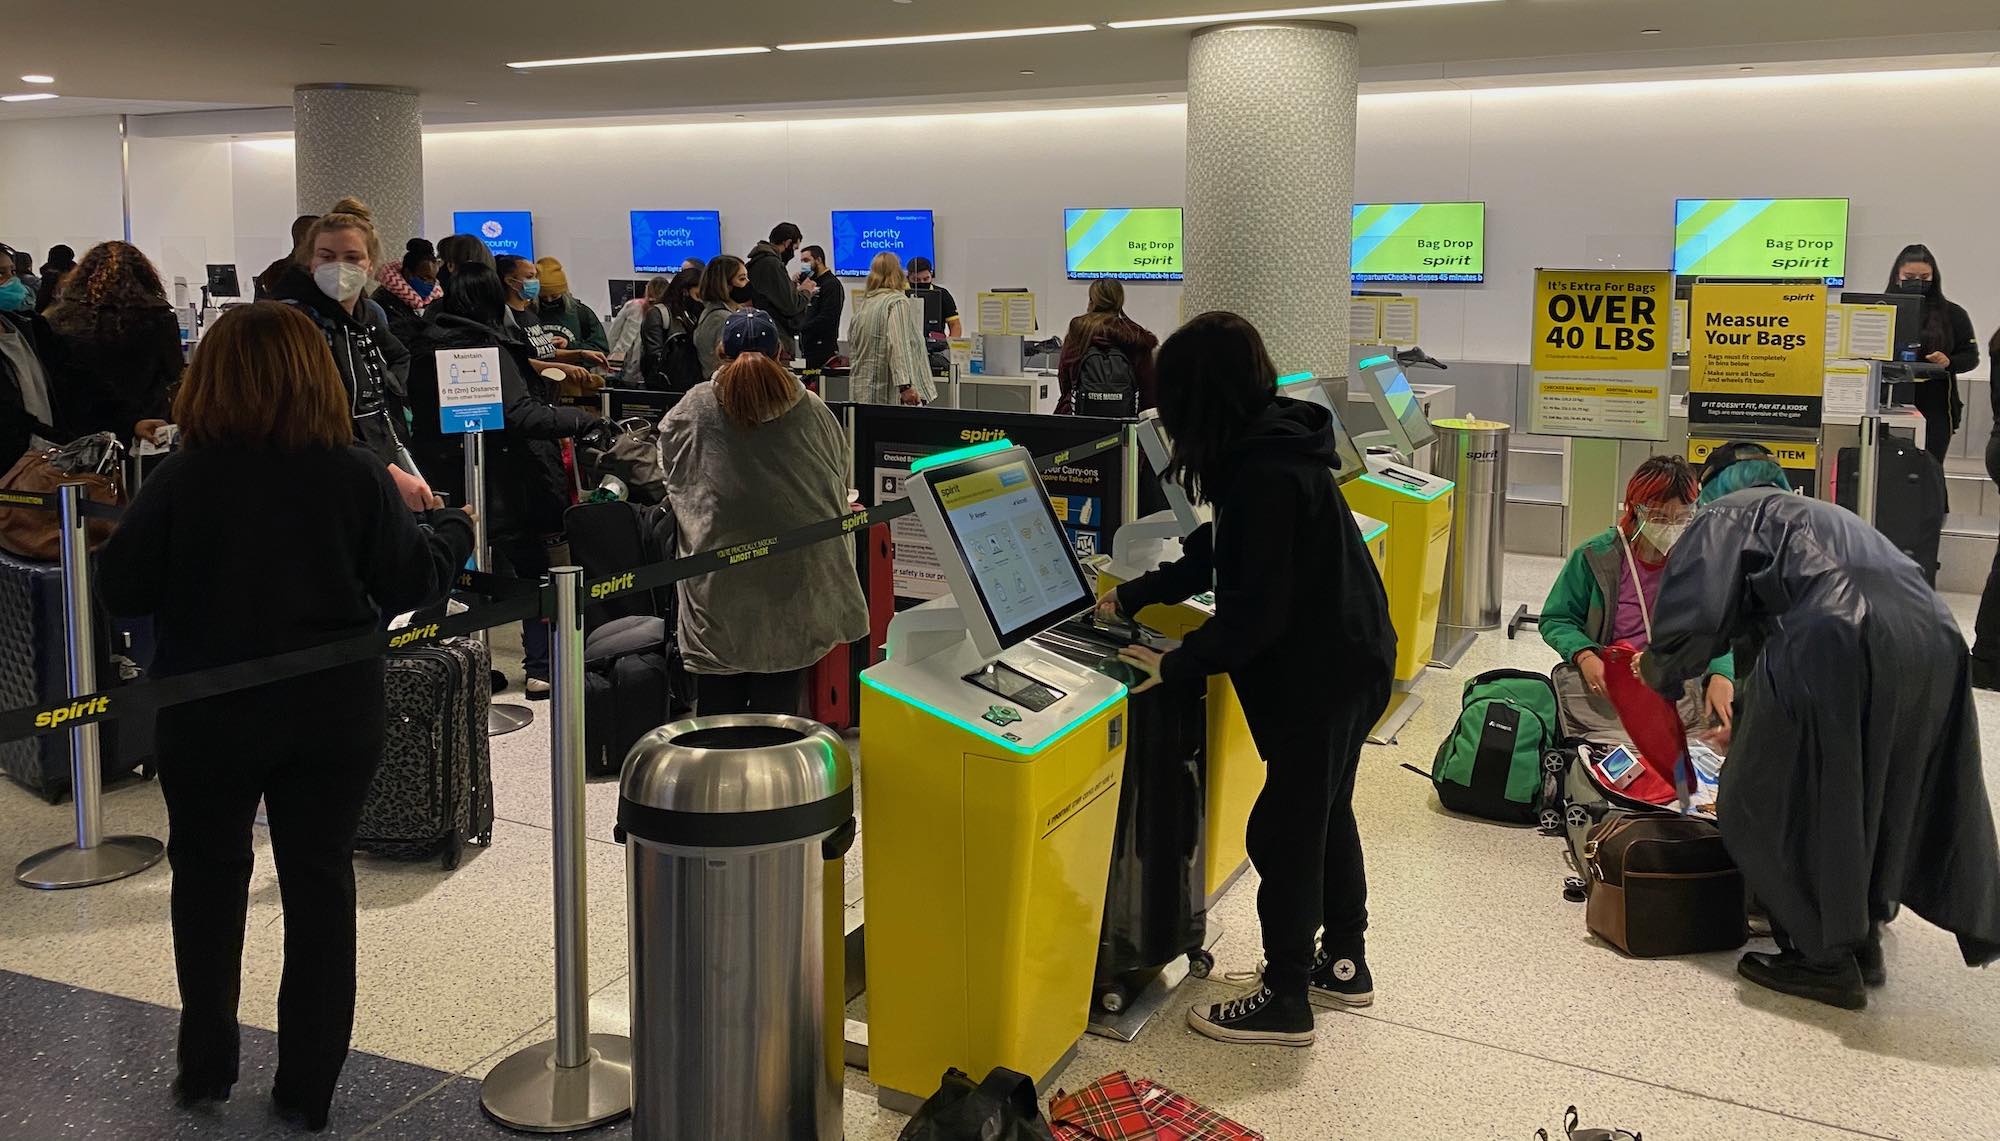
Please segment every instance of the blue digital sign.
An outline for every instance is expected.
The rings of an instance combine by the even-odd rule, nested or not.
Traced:
[[[722,248],[719,211],[634,211],[630,212],[633,267],[639,273],[673,273],[690,257],[705,262],[720,255]]]
[[[832,213],[833,261],[835,273],[842,276],[867,276],[873,258],[883,251],[897,253],[906,269],[912,259],[921,256],[936,263],[933,211],[928,210],[900,211],[836,211]]]
[[[534,255],[533,236],[533,214],[528,211],[455,211],[453,215],[453,232],[478,236],[494,255],[513,255],[532,259]]]

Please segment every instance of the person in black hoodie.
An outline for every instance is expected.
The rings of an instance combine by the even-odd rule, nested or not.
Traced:
[[[442,432],[436,352],[443,349],[498,349],[504,428],[487,434],[483,506],[496,565],[524,579],[535,579],[548,570],[547,543],[563,529],[563,513],[568,504],[568,482],[557,441],[573,438],[607,447],[613,429],[591,410],[554,404],[551,384],[537,373],[526,339],[506,318],[506,288],[495,270],[477,262],[460,265],[450,291],[428,315],[413,344],[409,387],[416,449],[426,469],[436,474],[439,486],[463,495],[463,435]],[[533,618],[522,623],[526,695],[537,700],[549,695],[549,634],[546,622]]]
[[[1915,401],[1926,422],[1925,449],[1942,464],[1963,413],[1963,401],[1958,389],[1958,378],[1976,368],[1980,359],[1976,331],[1965,309],[1945,297],[1938,261],[1925,245],[1917,244],[1906,247],[1897,259],[1888,284],[1888,291],[1919,295],[1924,298],[1920,355],[1925,362],[1946,369],[1950,376],[1917,384]]]
[[[171,677],[380,631],[386,617],[443,599],[473,545],[466,516],[432,498],[420,525],[375,455],[354,447],[349,404],[322,335],[297,308],[262,302],[226,311],[202,339],[174,406],[183,446],[151,475],[95,561],[98,595],[112,613],[153,617],[156,675]],[[183,1106],[227,1099],[239,1075],[238,999],[257,806],[264,799],[284,912],[284,968],[278,998],[278,1065],[271,1097],[281,1115],[309,1129],[324,1129],[351,1035],[356,989],[356,920],[352,852],[361,812],[382,755],[386,722],[383,658],[378,656],[163,709],[157,720],[158,778],[168,811],[172,934],[181,1005],[175,1097]]]
[[[1098,604],[1104,614],[1135,614],[1147,605],[1176,603],[1213,586],[1215,615],[1165,655],[1137,645],[1122,654],[1154,677],[1138,687],[1229,673],[1268,775],[1248,821],[1247,848],[1261,880],[1257,901],[1267,963],[1259,985],[1238,999],[1188,1012],[1191,1026],[1208,1037],[1234,1043],[1312,1044],[1314,1007],[1366,1006],[1374,989],[1364,954],[1367,887],[1352,798],[1362,744],[1389,700],[1396,641],[1381,580],[1333,475],[1340,464],[1327,410],[1276,395],[1277,372],[1255,327],[1235,313],[1211,312],[1192,319],[1166,341],[1158,356],[1159,413],[1174,450],[1166,475],[1215,509],[1215,518],[1184,541],[1184,557],[1121,586]]]
[[[63,402],[71,406],[70,426],[80,432],[110,431],[129,443],[136,437],[149,438],[169,417],[170,391],[184,368],[179,326],[156,269],[139,249],[123,241],[108,241],[89,249],[60,301],[46,315],[53,331],[62,341],[67,362]]]
[[[793,222],[782,222],[773,228],[767,241],[758,243],[745,259],[750,281],[750,306],[768,312],[777,324],[781,339],[782,363],[788,366],[797,353],[796,339],[807,310],[808,297],[799,290],[786,266],[795,255],[802,241],[802,230]]]
[[[361,203],[349,197],[311,223],[301,247],[301,259],[283,271],[269,292],[272,299],[296,306],[311,317],[324,335],[349,396],[356,441],[380,458],[411,508],[418,511],[431,497],[430,488],[408,449],[408,423],[405,411],[405,386],[409,369],[409,350],[391,333],[385,312],[366,295],[375,287],[374,271],[383,256],[370,211]]]
[[[839,335],[846,297],[844,285],[833,272],[822,246],[803,246],[800,252],[800,287],[809,298],[798,335],[799,348],[809,371],[822,370],[839,351]]]
[[[73,248],[65,244],[57,244],[50,248],[47,261],[41,266],[40,273],[41,283],[37,291],[36,310],[45,313],[58,299],[63,278],[77,265]]]

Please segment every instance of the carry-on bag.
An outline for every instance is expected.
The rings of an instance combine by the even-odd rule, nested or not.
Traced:
[[[1947,483],[1940,463],[1911,439],[1885,432],[1879,442],[1875,526],[1922,569],[1927,581],[1934,587],[1939,566],[1942,530],[1949,507]],[[1860,451],[1857,447],[1840,449],[1836,458],[1837,475],[1836,504],[1854,511],[1858,507]]]
[[[466,844],[489,844],[494,816],[487,721],[490,702],[490,657],[484,644],[472,638],[451,638],[390,653],[386,665],[387,730],[382,760],[363,808],[355,845],[358,850],[395,859],[418,860],[437,856],[446,870],[457,867]]]
[[[940,1088],[919,1107],[898,1137],[898,1141],[1056,1141],[1040,1109],[1033,1082],[1027,1076],[1004,1067],[995,1067],[982,1082],[974,1083],[964,1072],[952,1067],[942,1076]]]
[[[631,418],[617,423],[617,433],[605,449],[578,446],[578,452],[586,484],[596,488],[606,476],[615,477],[625,486],[629,502],[644,506],[660,504],[666,499],[666,478],[659,450],[657,427],[643,419]]]
[[[1554,774],[1548,771],[1546,756],[1559,740],[1555,689],[1546,674],[1500,668],[1474,676],[1464,687],[1460,718],[1436,752],[1430,777],[1442,805],[1450,811],[1505,823],[1535,824],[1542,806],[1554,797]]]
[[[600,775],[621,773],[626,755],[641,736],[671,721],[675,715],[668,658],[670,636],[663,618],[639,615],[613,619],[589,633],[585,641],[585,756],[587,772]]]
[[[1589,931],[1631,956],[1651,958],[1730,950],[1742,946],[1748,939],[1745,883],[1714,824],[1675,813],[1614,813],[1591,829],[1583,854],[1587,883],[1586,920]]]
[[[50,493],[67,484],[80,485],[83,500],[115,506],[124,503],[123,446],[111,433],[96,433],[61,446],[24,454],[0,478],[0,492]],[[0,549],[32,562],[54,562],[60,557],[61,525],[59,513],[38,508],[0,506]],[[109,539],[116,524],[111,520],[91,517],[86,523],[90,550],[95,550]]]

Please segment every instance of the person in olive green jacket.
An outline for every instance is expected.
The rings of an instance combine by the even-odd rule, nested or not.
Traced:
[[[1544,641],[1564,659],[1552,673],[1566,718],[1593,729],[1611,731],[1618,725],[1616,713],[1605,694],[1603,648],[1621,641],[1643,651],[1650,644],[1654,611],[1668,555],[1689,522],[1699,491],[1699,478],[1687,462],[1677,456],[1654,456],[1645,461],[1628,482],[1623,515],[1617,524],[1580,545],[1567,560],[1543,606],[1538,626]],[[1726,654],[1711,661],[1704,680],[1690,681],[1680,705],[1683,721],[1692,730],[1733,724],[1734,678],[1732,657]]]

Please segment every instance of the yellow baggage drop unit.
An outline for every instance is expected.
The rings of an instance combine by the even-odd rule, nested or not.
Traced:
[[[1359,362],[1357,377],[1381,414],[1385,429],[1357,438],[1362,445],[1385,445],[1395,455],[1367,454],[1367,472],[1345,489],[1353,507],[1388,524],[1384,583],[1398,643],[1394,689],[1389,707],[1369,735],[1371,743],[1389,743],[1422,703],[1412,691],[1432,660],[1449,545],[1454,483],[1401,462],[1435,438],[1402,367],[1390,356],[1377,356]]]
[[[908,1113],[934,1091],[948,1066],[979,1076],[1003,1065],[1042,1081],[1064,1066],[1086,1028],[1124,763],[1127,689],[1119,681],[1029,643],[1031,637],[1089,608],[1093,596],[1027,451],[1003,440],[926,458],[915,465],[907,489],[951,588],[951,596],[899,613],[890,626],[888,659],[862,672],[862,821],[868,1009],[868,1067],[882,1104]]]

